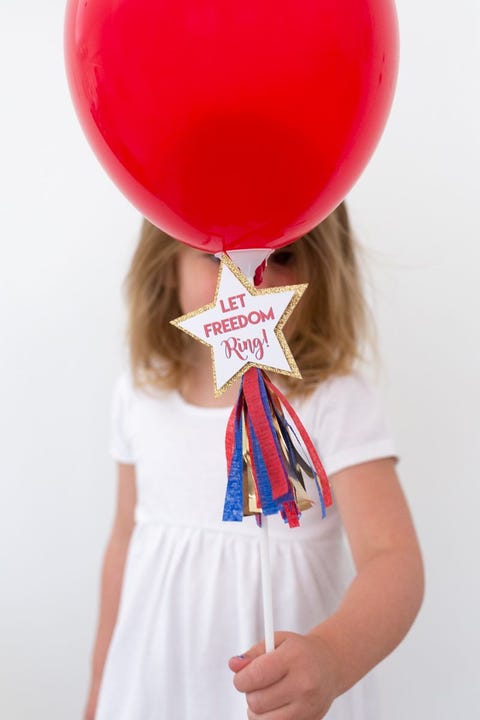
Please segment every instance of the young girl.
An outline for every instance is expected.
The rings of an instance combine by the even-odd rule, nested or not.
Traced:
[[[265,655],[262,644],[262,612],[258,530],[251,516],[240,523],[221,522],[226,483],[225,430],[238,385],[214,400],[210,350],[169,324],[169,320],[213,301],[218,265],[214,256],[182,245],[146,221],[127,278],[130,364],[117,383],[114,397],[111,454],[118,463],[118,505],[103,567],[101,606],[86,720],[315,720],[377,720],[370,670],[401,641],[414,620],[422,599],[422,562],[411,518],[395,472],[395,451],[374,391],[355,369],[364,333],[366,316],[355,251],[344,204],[298,242],[273,252],[264,274],[263,287],[308,282],[310,286],[284,329],[304,380],[274,376],[274,381],[289,394],[325,465],[334,492],[334,505],[323,520],[319,503],[301,515],[301,528],[289,529],[277,515],[270,522],[275,627],[275,650]],[[348,539],[355,571],[344,539]]]

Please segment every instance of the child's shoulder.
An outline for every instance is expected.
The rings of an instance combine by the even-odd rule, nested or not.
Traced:
[[[380,390],[366,375],[358,370],[349,374],[332,376],[318,385],[299,410],[302,418],[309,427],[319,449],[324,454],[328,472],[332,473],[347,466],[377,458],[396,455],[395,449]]]
[[[135,375],[129,365],[125,365],[119,372],[115,380],[113,390],[114,396],[121,399],[126,403],[130,403],[135,400],[156,399],[166,399],[172,397],[173,391],[168,389],[164,389]]]
[[[345,409],[350,411],[355,408],[364,409],[369,406],[380,404],[380,393],[378,388],[362,371],[356,370],[346,374],[333,375],[318,384],[311,394],[304,399],[305,406],[311,405],[318,407],[319,402],[333,410]]]
[[[325,381],[326,391],[331,401],[337,404],[342,403],[350,407],[355,406],[359,406],[363,408],[367,405],[377,404],[380,403],[380,391],[378,385],[359,370],[355,370],[348,374],[331,376],[329,379]]]

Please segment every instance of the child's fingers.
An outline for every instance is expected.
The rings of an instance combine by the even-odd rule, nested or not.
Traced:
[[[252,692],[246,694],[246,698],[248,707],[252,712],[262,716],[285,707],[291,704],[292,698],[295,694],[295,690],[292,691],[291,684],[287,676],[278,682],[273,684],[266,688]]]
[[[228,665],[231,670],[236,673],[243,669],[245,667],[251,662],[253,658],[252,658],[247,655],[240,656],[234,656],[228,661]]]
[[[252,660],[243,669],[236,673],[234,680],[234,684],[237,690],[241,692],[250,693],[260,690],[280,681],[286,675],[288,670],[283,659],[282,654],[274,651],[270,653],[260,655]]]
[[[230,669],[234,672],[238,672],[249,664],[252,660],[261,655],[265,653],[265,643],[261,642],[252,647],[248,651],[243,654],[239,656],[235,656],[231,658],[228,663]]]

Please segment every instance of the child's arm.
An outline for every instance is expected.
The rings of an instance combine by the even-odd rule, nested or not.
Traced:
[[[103,560],[99,617],[96,636],[92,658],[92,668],[90,686],[87,702],[84,713],[84,720],[93,720],[105,661],[116,621],[119,606],[125,563],[131,535],[134,525],[134,512],[136,500],[135,466],[119,463],[118,468],[118,484],[116,513],[112,529]]]
[[[232,658],[230,666],[236,673],[234,682],[237,689],[247,694],[250,720],[265,716],[269,720],[317,720],[324,716],[333,700],[348,689],[395,648],[407,633],[420,607],[423,596],[423,564],[412,520],[391,459],[385,459],[360,464],[338,473],[331,479],[335,497],[349,540],[357,572],[337,611],[305,636],[288,633],[276,633],[276,650],[264,656],[262,645],[255,646],[246,654],[246,659]]]

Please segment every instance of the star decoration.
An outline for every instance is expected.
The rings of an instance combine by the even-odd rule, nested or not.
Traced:
[[[282,331],[284,325],[306,288],[306,284],[261,289],[257,289],[226,254],[222,254],[214,299],[212,303],[170,321],[175,326],[211,348],[215,396],[219,396],[237,379],[251,367],[256,367],[302,378]]]

